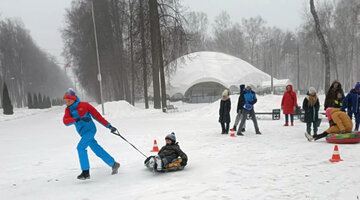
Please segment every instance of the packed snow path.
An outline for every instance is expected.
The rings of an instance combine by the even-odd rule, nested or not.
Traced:
[[[91,179],[86,181],[77,180],[76,177],[80,172],[76,146],[80,138],[73,127],[65,127],[62,123],[63,107],[32,115],[0,122],[0,199],[90,199],[152,199],[156,200],[181,199],[253,199],[358,199],[360,195],[360,145],[339,145],[341,158],[345,161],[331,164],[328,160],[332,154],[334,145],[321,141],[310,143],[304,137],[305,124],[295,120],[295,127],[283,127],[283,118],[279,121],[272,121],[269,115],[258,120],[262,135],[255,135],[252,121],[247,121],[247,131],[243,137],[232,138],[228,135],[221,135],[218,120],[218,102],[212,104],[190,105],[180,103],[176,104],[181,112],[165,114],[155,110],[145,110],[131,107],[123,102],[106,103],[107,118],[125,137],[147,155],[151,155],[153,140],[157,139],[159,147],[164,146],[164,136],[174,130],[181,148],[189,157],[188,165],[183,171],[157,174],[148,171],[143,164],[145,158],[120,138],[112,134],[97,123],[98,132],[96,138],[100,144],[122,164],[118,175],[110,175],[111,169],[95,156],[92,151],[88,150],[91,167]],[[260,97],[255,109],[259,111],[268,111],[275,107],[279,107],[280,96]],[[234,121],[237,97],[232,95],[232,121]],[[328,124],[323,122],[319,131],[325,130]]]

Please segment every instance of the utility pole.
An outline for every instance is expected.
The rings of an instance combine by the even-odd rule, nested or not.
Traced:
[[[298,96],[300,93],[300,65],[299,50],[300,52],[299,47],[299,43],[297,38],[296,42],[297,40],[296,44],[297,42],[297,84]]]
[[[274,90],[273,75],[273,71],[272,56],[272,39],[270,39],[270,62],[271,76],[271,94],[274,95]]]
[[[96,29],[96,25],[95,21],[94,10],[93,0],[91,1],[92,15],[93,25],[94,29],[94,33],[96,49],[97,63],[98,71],[98,75],[97,77],[99,82],[100,90],[100,98],[102,106],[102,114],[105,115],[104,107],[103,96],[102,88],[101,73],[100,62],[99,58],[98,45]]]

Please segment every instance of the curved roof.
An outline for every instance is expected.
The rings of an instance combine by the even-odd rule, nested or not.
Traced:
[[[242,84],[260,85],[264,81],[270,81],[270,76],[242,59],[222,53],[216,52],[196,52],[181,57],[169,64],[176,64],[177,66],[176,72],[172,75],[167,87],[167,92],[170,96],[178,92],[184,94],[188,88],[198,83],[205,82],[216,82],[221,84],[228,88],[233,85],[238,86]]]

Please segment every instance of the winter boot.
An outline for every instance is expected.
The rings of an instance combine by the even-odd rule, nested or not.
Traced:
[[[294,126],[294,124],[295,123],[291,122],[291,126]]]
[[[285,126],[289,126],[288,122],[287,122],[283,125]]]
[[[89,170],[83,170],[81,174],[78,176],[77,175],[77,179],[83,180],[90,179],[90,177]]]
[[[240,132],[238,132],[237,135],[240,136],[244,136],[244,134]]]
[[[235,127],[234,125],[233,130],[236,131],[236,126]]]
[[[263,134],[259,131],[256,131],[257,136],[258,135],[259,135]]]
[[[118,168],[119,170],[120,164],[119,163],[115,161],[112,167],[112,173],[111,174],[113,175],[118,173]]]
[[[158,156],[155,157],[156,165],[156,169],[157,171],[161,171],[163,169],[162,162],[161,158]]]
[[[245,128],[242,128],[241,132],[245,132]]]
[[[305,135],[309,142],[313,141],[314,139],[309,133],[305,133]]]

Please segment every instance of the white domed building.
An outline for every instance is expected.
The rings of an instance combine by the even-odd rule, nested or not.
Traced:
[[[168,81],[167,90],[167,94],[173,99],[178,99],[183,97],[187,102],[194,103],[205,103],[213,102],[219,99],[224,89],[229,89],[233,93],[239,93],[239,84],[251,85],[255,88],[259,86],[265,81],[270,81],[271,77],[267,74],[245,61],[239,58],[222,53],[214,52],[196,52],[180,57],[171,64],[177,64],[177,70]]]

